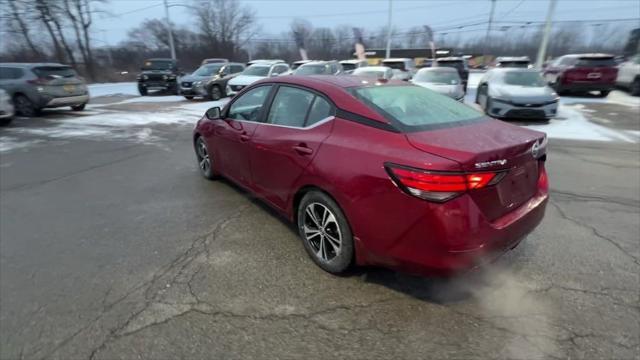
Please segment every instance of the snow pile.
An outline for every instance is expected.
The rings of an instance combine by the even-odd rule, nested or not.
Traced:
[[[94,97],[114,95],[134,95],[138,96],[140,95],[137,88],[137,83],[133,82],[123,82],[121,83],[106,83],[92,84],[88,86],[90,97]]]

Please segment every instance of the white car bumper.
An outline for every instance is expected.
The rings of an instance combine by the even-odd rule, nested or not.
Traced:
[[[552,102],[533,104],[528,103],[526,104],[520,104],[502,101],[495,99],[491,99],[487,112],[490,116],[498,118],[511,118],[534,119],[549,119],[555,117],[557,113],[558,101]]]

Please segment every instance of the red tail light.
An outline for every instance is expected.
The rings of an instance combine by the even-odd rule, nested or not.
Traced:
[[[397,185],[404,191],[410,194],[430,201],[443,202],[451,199],[467,191],[479,189],[498,183],[506,174],[506,172],[453,173],[445,172],[435,172],[393,165],[387,165],[386,168],[389,174]]]
[[[540,161],[539,166],[539,167],[538,189],[545,191],[549,191],[549,183],[547,173],[544,164]]]

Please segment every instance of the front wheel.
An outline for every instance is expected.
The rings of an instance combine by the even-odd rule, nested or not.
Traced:
[[[610,90],[603,90],[599,91],[598,97],[607,97],[610,92]]]
[[[215,180],[218,175],[213,169],[213,163],[205,141],[201,135],[196,140],[195,144],[195,148],[196,156],[200,172],[202,176],[210,180]]]
[[[147,88],[142,86],[138,86],[138,89],[141,96],[147,96],[148,92]]]
[[[219,86],[215,85],[213,85],[210,90],[209,93],[209,98],[212,100],[216,101],[221,99],[222,97],[222,92]]]
[[[13,118],[11,117],[6,118],[0,119],[0,126],[5,126],[9,125],[12,122]]]
[[[302,199],[297,210],[297,219],[299,234],[303,241],[305,249],[314,262],[322,269],[333,274],[343,273],[351,266],[354,256],[354,249],[352,233],[347,220],[341,209],[334,200],[324,193],[319,191],[309,191]]]
[[[193,96],[185,96],[187,95],[183,96],[186,98],[184,99],[191,100],[195,97]]]
[[[85,109],[86,105],[87,104],[83,104],[79,105],[71,106],[71,109],[74,111],[81,111]]]

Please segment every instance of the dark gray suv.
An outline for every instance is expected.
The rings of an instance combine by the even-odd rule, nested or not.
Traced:
[[[89,94],[85,81],[78,76],[74,69],[69,66],[55,63],[0,63],[0,87],[6,91],[12,100],[17,114],[28,117],[37,116],[42,108],[51,108],[69,106],[76,111],[82,110],[89,101]]]

